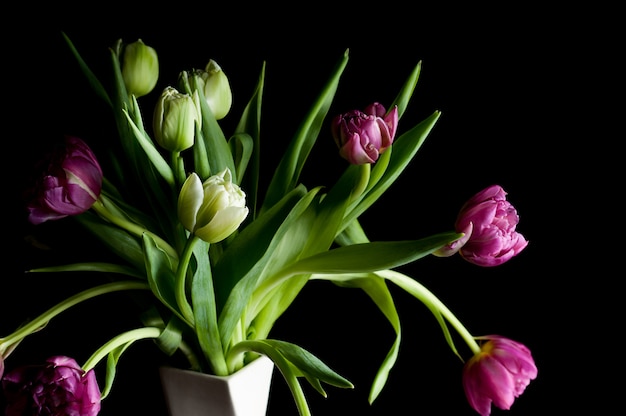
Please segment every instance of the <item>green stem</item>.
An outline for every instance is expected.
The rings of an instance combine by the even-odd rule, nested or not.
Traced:
[[[121,281],[102,285],[88,289],[68,298],[49,309],[8,336],[4,338],[0,338],[0,354],[5,350],[5,346],[9,346],[20,341],[27,336],[37,331],[47,324],[51,319],[73,306],[86,300],[102,294],[125,290],[135,290],[139,289],[146,290],[150,289],[148,284],[144,282],[130,281]]]
[[[359,173],[359,179],[352,190],[350,197],[350,202],[353,202],[359,198],[360,198],[363,193],[369,184],[371,172],[371,165],[366,163],[367,164],[358,165]]]
[[[190,234],[183,249],[177,268],[175,283],[176,284],[175,291],[175,295],[177,303],[184,318],[189,322],[191,326],[194,326],[194,318],[193,311],[187,299],[186,290],[186,278],[189,264],[195,244],[201,240],[193,234]]]
[[[202,368],[198,359],[196,355],[192,349],[185,341],[181,341],[179,345],[179,349],[187,359],[189,363],[192,370],[198,371],[202,371]]]
[[[184,165],[184,161],[179,151],[175,152],[171,152],[171,164],[176,180],[177,185],[177,189],[180,189],[186,178],[185,168]]]
[[[422,302],[432,311],[439,312],[456,330],[474,354],[481,352],[481,348],[472,335],[444,303],[439,300],[434,294],[421,284],[414,279],[401,273],[391,270],[383,270],[375,273],[392,282],[411,294]]]
[[[165,250],[168,255],[174,259],[178,259],[178,254],[174,248],[162,238],[137,224],[127,220],[121,216],[113,214],[108,208],[108,205],[113,203],[101,194],[99,198],[91,207],[103,218],[136,236],[141,238],[144,233],[146,233],[150,235],[161,249]]]
[[[91,370],[104,357],[117,348],[124,345],[141,339],[152,338],[157,338],[160,336],[162,329],[155,327],[144,327],[123,333],[113,338],[98,349],[85,363],[82,367],[85,372]]]

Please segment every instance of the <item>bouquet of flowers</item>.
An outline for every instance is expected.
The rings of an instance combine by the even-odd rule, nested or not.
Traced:
[[[7,404],[6,414],[67,414],[96,415],[112,387],[119,358],[135,341],[150,339],[167,355],[182,354],[191,370],[222,376],[233,374],[262,354],[270,358],[286,380],[300,415],[311,414],[301,384],[304,380],[325,396],[323,384],[352,389],[352,383],[301,346],[270,337],[274,324],[289,308],[308,281],[316,279],[363,290],[389,322],[397,335],[372,382],[368,401],[373,402],[382,391],[399,354],[400,320],[388,284],[396,285],[425,305],[433,313],[451,350],[464,363],[462,381],[470,406],[483,416],[491,414],[491,404],[507,410],[538,372],[528,347],[499,335],[473,336],[433,293],[397,268],[430,255],[445,257],[457,254],[479,267],[493,267],[508,261],[526,248],[527,240],[515,230],[520,218],[499,184],[479,191],[461,207],[453,230],[412,240],[371,241],[358,218],[383,195],[409,164],[441,115],[437,110],[417,125],[402,129],[400,121],[414,92],[422,64],[418,62],[390,104],[372,103],[360,110],[348,110],[329,119],[327,114],[350,55],[346,50],[271,174],[266,190],[260,188],[262,170],[260,130],[266,65],[233,132],[224,132],[220,121],[230,113],[233,98],[229,79],[218,63],[210,59],[205,68],[180,72],[177,82],[163,89],[147,122],[139,101],[156,88],[160,73],[157,51],[140,40],[126,44],[120,39],[110,50],[113,87],[107,89],[66,36],[65,40],[96,94],[108,105],[118,138],[111,146],[108,163],[89,146],[89,138],[68,137],[44,160],[40,181],[32,186],[27,205],[29,221],[35,224],[71,217],[109,248],[116,261],[85,262],[39,268],[29,272],[93,272],[106,274],[111,281],[74,294],[0,339],[0,375]],[[106,341],[81,366],[72,357],[54,356],[44,364],[8,369],[7,360],[17,345],[61,313],[82,302],[117,291],[132,291],[143,300],[144,312],[136,318],[142,325]],[[300,181],[300,175],[319,134],[333,138],[347,167],[334,183],[308,186]],[[469,354],[458,352],[454,339],[459,337],[469,348]],[[105,373],[96,375],[97,365],[106,358]]]

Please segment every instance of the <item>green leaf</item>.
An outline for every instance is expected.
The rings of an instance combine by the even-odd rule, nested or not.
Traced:
[[[269,186],[266,197],[263,203],[262,210],[268,209],[298,184],[300,174],[308,156],[319,134],[320,129],[332,102],[339,83],[340,78],[347,64],[349,57],[347,49],[342,58],[316,101],[306,117],[293,140],[289,144],[286,152],[276,169]]]
[[[148,135],[143,129],[143,126],[137,126],[127,110],[122,110],[127,119],[135,138],[148,157],[148,159],[166,182],[169,185],[173,188],[175,187],[175,181],[174,174],[170,166],[160,153]]]
[[[436,296],[420,283],[408,276],[393,270],[382,270],[375,273],[378,275],[392,282],[422,302],[433,314],[440,325],[447,343],[453,352],[463,361],[455,346],[447,324],[449,322],[462,334],[471,342],[474,342],[472,337],[447,307]]]
[[[236,133],[228,142],[231,149],[236,167],[237,175],[234,183],[241,184],[243,180],[251,157],[252,157],[254,144],[253,139],[248,133]],[[245,188],[247,201],[251,201],[251,197],[246,190],[251,188]],[[252,195],[252,201],[254,201],[254,195]]]
[[[204,146],[207,150],[208,165],[211,167],[211,175],[217,174],[226,168],[229,168],[234,178],[237,177],[237,173],[231,152],[223,132],[211,110],[207,102],[202,89],[197,89],[201,108],[202,122],[202,135],[204,142]],[[207,178],[201,178],[204,180]]]
[[[195,134],[195,140],[194,145],[192,148],[194,164],[194,168],[193,171],[196,172],[201,179],[204,180],[211,176],[211,168],[209,162],[208,156],[209,152],[206,147],[206,142],[203,135],[202,130],[198,125],[196,125]]]
[[[421,69],[422,62],[420,60],[414,68],[408,79],[405,82],[401,90],[397,96],[394,100],[389,108],[393,108],[393,106],[398,105],[398,118],[400,119],[404,113],[413,94],[415,87],[416,87]]]
[[[462,236],[462,234],[451,232],[434,235],[418,240],[379,242],[363,243],[340,247],[305,258],[289,266],[283,270],[283,277],[311,273],[346,273],[369,272],[395,268],[411,262],[430,254],[439,248],[454,241]]]
[[[331,385],[342,388],[354,388],[353,384],[337,373],[308,351],[294,344],[282,341],[270,339],[244,340],[234,345],[229,353],[229,359],[245,351],[252,351],[265,355],[272,360],[279,369],[289,387],[299,412],[300,416],[310,416],[311,414],[303,391],[297,377],[303,377],[321,394],[326,398],[326,394],[319,381],[323,381]]]
[[[166,306],[175,313],[178,317],[184,321],[184,319],[179,310],[175,295],[175,266],[171,262],[171,258],[161,249],[157,245],[153,238],[147,233],[143,235],[143,244],[145,252],[146,271],[150,287],[155,296]]]
[[[98,79],[91,70],[81,56],[75,47],[73,43],[66,34],[62,31],[62,35],[69,47],[71,52],[74,56],[78,63],[81,70],[86,77],[89,83],[97,95],[102,99],[110,106],[112,107],[112,102],[107,92]]]
[[[84,262],[82,263],[75,263],[66,265],[58,266],[43,267],[29,270],[29,272],[74,272],[78,271],[91,272],[100,272],[125,275],[144,280],[146,276],[135,269],[128,266],[110,263],[98,262]]]
[[[238,124],[235,130],[235,134],[246,133],[252,140],[252,154],[250,160],[251,164],[251,168],[250,172],[246,173],[238,171],[237,176],[240,184],[247,194],[248,201],[248,205],[251,211],[250,219],[253,220],[257,218],[258,193],[258,189],[260,174],[260,131],[262,100],[264,85],[266,63],[264,61],[256,88],[251,98],[245,108]]]
[[[367,294],[389,321],[396,333],[396,337],[389,351],[378,370],[371,387],[369,397],[369,404],[373,403],[384,387],[387,381],[390,372],[396,362],[399,351],[401,339],[401,327],[399,317],[393,299],[384,279],[374,273],[363,274],[359,273],[349,274],[331,274],[315,275],[312,279],[330,280],[336,284],[344,287],[359,288],[366,292]]]
[[[138,239],[124,230],[103,220],[92,212],[88,211],[80,215],[74,217],[75,219],[109,248],[112,252],[130,263],[141,272],[145,269],[145,263],[142,246]]]
[[[159,337],[155,341],[159,348],[169,356],[173,355],[180,345],[182,340],[182,334],[185,324],[175,315],[170,319]]]
[[[117,348],[109,353],[107,357],[106,374],[105,381],[105,385],[102,390],[101,395],[101,400],[105,399],[109,394],[111,390],[115,377],[116,373],[116,366],[118,361],[120,357],[123,353],[132,343],[132,341]]]
[[[330,385],[342,388],[354,388],[352,383],[334,371],[313,354],[301,347],[295,344],[279,340],[271,339],[265,339],[264,342],[271,346],[279,352],[296,367],[303,373],[315,379],[318,379]]]
[[[224,376],[228,374],[218,326],[213,280],[209,258],[207,254],[209,249],[209,244],[199,239],[195,242],[194,251],[194,256],[196,260],[197,266],[192,279],[191,292],[196,335],[201,348],[205,356],[212,365],[215,374]]]

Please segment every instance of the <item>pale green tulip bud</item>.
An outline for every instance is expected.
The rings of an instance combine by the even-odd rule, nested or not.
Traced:
[[[178,202],[178,215],[183,227],[206,242],[215,243],[222,241],[233,233],[247,217],[249,210],[246,206],[245,194],[236,184],[232,183],[231,171],[227,168],[219,174],[209,177],[203,184],[196,173],[191,173],[184,183],[181,189]]]
[[[135,42],[125,45],[122,61],[122,75],[128,93],[136,97],[140,97],[148,94],[153,90],[157,82],[159,74],[159,66],[158,57],[155,49],[149,46],[145,45],[141,39]]]
[[[153,119],[153,126],[155,138],[158,144],[169,151],[179,152],[189,148],[194,145],[195,129],[196,123],[200,123],[199,100],[197,92],[192,96],[178,92],[174,87],[166,87],[162,93],[155,107]]]
[[[229,113],[232,103],[232,93],[227,76],[218,64],[214,60],[210,60],[206,66],[204,71],[197,71],[196,73],[200,79],[196,86],[202,89],[209,107],[217,120],[223,119]]]

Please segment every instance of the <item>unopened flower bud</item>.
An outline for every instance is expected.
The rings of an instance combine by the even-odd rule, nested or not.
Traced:
[[[397,107],[394,107],[387,115],[385,108],[379,103],[373,103],[363,111],[355,110],[336,116],[331,126],[331,131],[341,156],[353,164],[373,164],[383,152],[393,143],[398,121]]]
[[[145,45],[141,39],[132,43],[125,45],[122,61],[122,74],[127,91],[131,95],[138,97],[146,95],[153,90],[157,82],[159,74],[159,68],[158,57],[155,49],[149,46]]]
[[[166,87],[160,97],[155,107],[153,119],[153,127],[155,138],[158,144],[167,150],[177,152],[190,148],[194,143],[196,121],[200,123],[198,97],[197,93],[192,96],[178,92],[174,87]]]
[[[212,176],[202,183],[197,173],[191,173],[181,188],[178,203],[178,217],[185,228],[206,242],[215,243],[222,241],[233,233],[247,217],[249,210],[246,206],[245,194],[236,184],[232,183],[231,171],[226,169],[220,173]]]
[[[232,93],[227,76],[218,64],[214,60],[210,60],[206,66],[204,71],[196,71],[197,79],[197,88],[201,88],[206,99],[208,105],[214,116],[217,120],[223,119],[229,112],[232,104]]]

